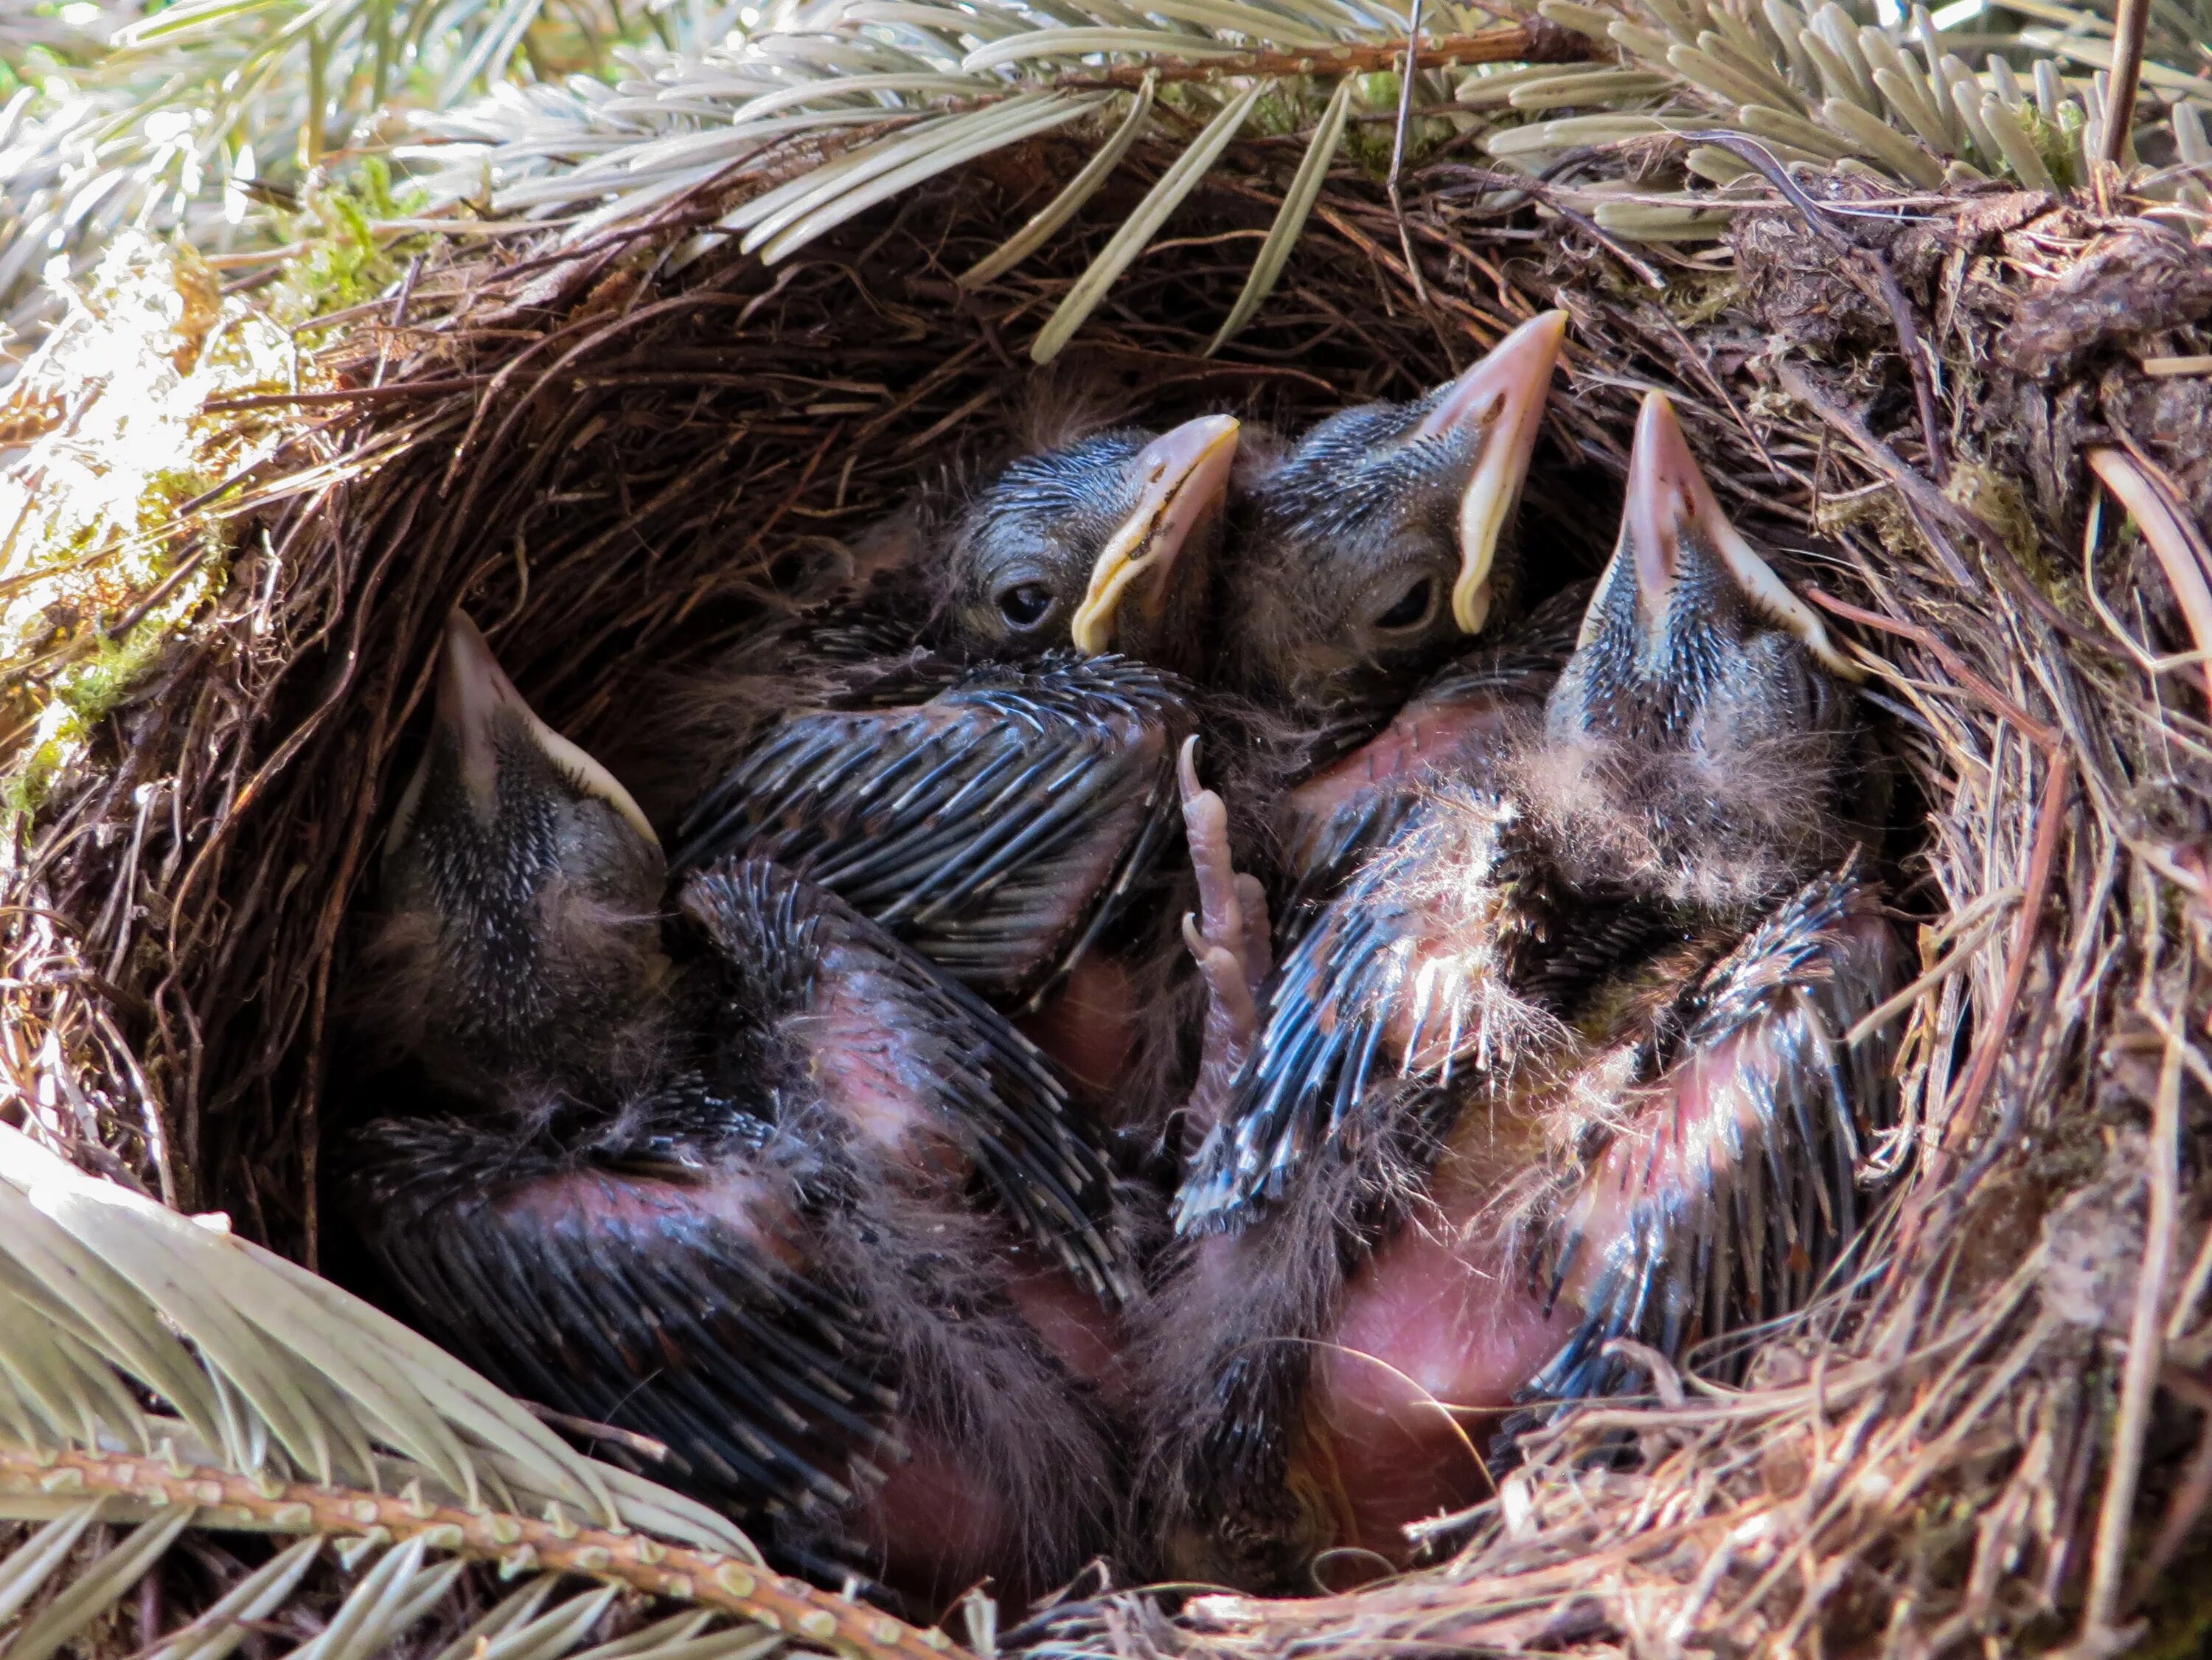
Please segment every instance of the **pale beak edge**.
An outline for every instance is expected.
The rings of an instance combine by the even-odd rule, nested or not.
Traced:
[[[1087,656],[1111,649],[1116,616],[1131,586],[1148,573],[1155,582],[1165,583],[1190,534],[1224,496],[1237,451],[1241,425],[1234,417],[1217,414],[1184,423],[1149,443],[1133,464],[1143,479],[1137,507],[1122,522],[1094,562],[1086,593],[1071,623],[1071,643]]]
[[[1616,565],[1627,555],[1636,560],[1639,604],[1656,603],[1674,578],[1675,555],[1685,520],[1705,534],[1752,605],[1777,626],[1798,638],[1832,675],[1856,683],[1864,672],[1836,648],[1820,617],[1788,587],[1730,522],[1698,465],[1667,397],[1655,389],[1644,398],[1631,461],[1626,505]],[[1594,624],[1587,617],[1583,632],[1585,641]]]
[[[1431,436],[1468,423],[1481,423],[1480,450],[1473,475],[1461,498],[1459,522],[1460,569],[1452,590],[1453,618],[1463,634],[1477,634],[1486,623],[1491,602],[1490,582],[1498,543],[1526,479],[1567,321],[1566,313],[1554,309],[1517,326],[1478,363],[1454,381],[1417,429],[1416,437]]]
[[[501,666],[480,630],[466,615],[456,610],[446,625],[436,697],[436,721],[453,733],[460,746],[464,781],[481,813],[489,818],[496,798],[496,757],[491,728],[495,716],[504,708],[516,712],[543,752],[580,791],[605,800],[635,831],[658,850],[659,841],[635,799],[606,769],[582,748],[547,726],[526,703]],[[428,767],[427,757],[404,793],[386,842],[386,858],[404,839],[418,806]]]

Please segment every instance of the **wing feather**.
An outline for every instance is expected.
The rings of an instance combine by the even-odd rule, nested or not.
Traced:
[[[973,992],[903,946],[843,900],[763,860],[725,862],[693,876],[684,890],[684,910],[704,931],[720,959],[732,1024],[766,1018],[800,1050],[792,1064],[898,1155],[897,1138],[949,1137],[1021,1226],[1097,1294],[1117,1300],[1130,1294],[1134,1281],[1115,1222],[1114,1183],[1103,1155],[1048,1060]]]
[[[604,1146],[586,1156],[532,1142],[531,1127],[481,1117],[389,1120],[367,1126],[355,1142],[365,1237],[382,1268],[421,1322],[440,1341],[505,1388],[562,1413],[629,1430],[667,1444],[680,1467],[639,1466],[746,1516],[828,1515],[873,1479],[870,1455],[893,1450],[883,1428],[896,1405],[882,1353],[854,1307],[785,1262],[799,1218],[758,1172],[756,1152],[735,1147],[680,1176],[624,1171]]]
[[[733,855],[773,859],[825,887],[967,982],[995,997],[1037,1000],[1126,901],[1133,878],[1158,856],[1176,806],[1171,767],[1176,739],[1188,723],[1185,689],[1173,678],[1119,659],[1055,654],[1028,666],[992,666],[949,677],[925,702],[801,708],[780,720],[684,817],[673,862],[679,874]]]
[[[1176,1227],[1182,1234],[1238,1230],[1280,1195],[1300,1165],[1325,1146],[1349,1154],[1365,1134],[1444,1110],[1455,1068],[1504,1067],[1528,1039],[1553,1023],[1517,989],[1529,944],[1544,926],[1542,908],[1530,903],[1512,835],[1513,814],[1498,798],[1472,792],[1449,801],[1425,802],[1395,841],[1354,876],[1280,964],[1261,994],[1262,1028],[1231,1089],[1228,1108],[1195,1155],[1176,1201]]]
[[[1626,1336],[1676,1355],[1694,1330],[1709,1339],[1802,1309],[1860,1230],[1862,1163],[1869,1137],[1888,1122],[1887,1044],[1880,1038],[1846,1048],[1843,1034],[1887,996],[1898,973],[1898,946],[1870,889],[1846,869],[1816,879],[1778,909],[1706,976],[1678,1061],[1640,1094],[1645,1105],[1561,1194],[1546,1249],[1550,1296],[1571,1295],[1587,1313],[1581,1328],[1526,1388],[1524,1399],[1556,1402],[1614,1392],[1631,1384],[1637,1369],[1604,1351],[1611,1339]]]

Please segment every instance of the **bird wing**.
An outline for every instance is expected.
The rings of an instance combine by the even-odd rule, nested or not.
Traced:
[[[805,1231],[797,1174],[744,1138],[678,1164],[649,1140],[561,1146],[516,1115],[379,1121],[357,1135],[352,1184],[368,1245],[420,1323],[446,1347],[506,1389],[558,1412],[647,1436],[670,1449],[670,1462],[641,1460],[611,1441],[595,1450],[741,1512],[773,1517],[834,1514],[875,1477],[867,1455],[890,1448],[882,1426],[896,1404],[882,1351],[850,1303],[803,1272]]]
[[[1282,1190],[1300,1163],[1328,1145],[1349,1153],[1364,1134],[1443,1110],[1455,1068],[1502,1069],[1551,1017],[1518,992],[1523,958],[1543,922],[1515,848],[1512,811],[1496,797],[1472,791],[1462,797],[1423,802],[1387,848],[1357,873],[1279,964],[1264,990],[1261,1030],[1231,1089],[1228,1106],[1196,1153],[1176,1199],[1176,1226],[1182,1235],[1240,1229]]]
[[[1094,1292],[1116,1301],[1129,1295],[1134,1282],[1113,1224],[1114,1182],[1102,1154],[1046,1057],[974,993],[933,967],[841,898],[767,860],[729,860],[692,876],[684,892],[684,909],[705,932],[720,964],[722,1014],[709,1020],[735,1032],[769,1026],[783,1048],[776,1075],[799,1080],[850,1143],[872,1147],[876,1169],[909,1172],[917,1183],[961,1181],[976,1173],[1020,1225]]]
[[[1275,948],[1279,957],[1287,953],[1352,874],[1392,841],[1438,775],[1466,783],[1485,781],[1511,741],[1518,718],[1534,715],[1572,648],[1589,585],[1580,583],[1547,600],[1517,626],[1508,643],[1462,658],[1435,672],[1383,729],[1334,751],[1323,748],[1307,779],[1286,791],[1276,816],[1284,890],[1276,906]]]
[[[1560,1190],[1540,1262],[1552,1298],[1570,1295],[1588,1316],[1575,1335],[1526,1387],[1524,1399],[1558,1402],[1620,1390],[1638,1369],[1604,1351],[1608,1340],[1625,1336],[1674,1356],[1694,1331],[1710,1338],[1798,1310],[1859,1231],[1860,1161],[1868,1139],[1888,1120],[1888,1045],[1879,1034],[1850,1046],[1844,1035],[1887,996],[1898,973],[1899,947],[1870,889],[1845,870],[1815,879],[1780,907],[1702,979],[1676,1055],[1655,1084],[1635,1088],[1633,1115]]]
[[[1173,745],[1187,719],[1183,690],[1172,678],[1122,660],[1056,654],[1031,666],[972,670],[926,701],[895,706],[817,708],[781,720],[694,807],[680,825],[676,870],[700,869],[732,853],[777,860],[834,892],[969,985],[994,996],[1041,1000],[1053,972],[1066,970],[1107,924],[1165,843],[1174,822]]]

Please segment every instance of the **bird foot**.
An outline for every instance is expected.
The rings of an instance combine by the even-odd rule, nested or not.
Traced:
[[[1186,1114],[1194,1128],[1210,1129],[1260,1029],[1258,995],[1272,966],[1269,921],[1264,890],[1256,878],[1235,869],[1224,803],[1218,793],[1201,787],[1195,765],[1198,739],[1188,739],[1178,757],[1178,774],[1187,840],[1199,891],[1200,910],[1183,918],[1183,935],[1208,988],[1209,1004],[1203,1036],[1200,1075]]]

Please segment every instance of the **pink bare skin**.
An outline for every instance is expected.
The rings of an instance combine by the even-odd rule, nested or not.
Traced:
[[[1529,1148],[1501,1146],[1486,1112],[1471,1108],[1430,1189],[1433,1208],[1392,1237],[1352,1278],[1314,1371],[1307,1408],[1308,1459],[1334,1493],[1342,1545],[1359,1547],[1402,1567],[1411,1558],[1403,1530],[1409,1523],[1480,1501],[1492,1489],[1480,1452],[1517,1390],[1572,1335],[1582,1312],[1565,1299],[1547,1311],[1498,1213],[1496,1201],[1512,1164],[1528,1158]]]
[[[969,1587],[987,1582],[1017,1607],[1050,1587],[1029,1584],[1024,1572],[1032,1543],[1021,1535],[1025,1515],[1000,1489],[989,1449],[903,1419],[893,1429],[910,1456],[885,1468],[883,1480],[850,1519],[852,1537],[871,1549],[882,1579],[931,1609],[945,1609]],[[888,997],[880,995],[864,961],[842,962],[832,952],[811,1017],[828,1026],[822,1044],[842,1063],[824,1079],[825,1092],[860,1140],[877,1148],[879,1177],[955,1207],[974,1171],[971,1158],[925,1103],[927,1082],[913,1073],[933,1063],[927,1048],[896,1029]],[[1033,1241],[977,1218],[987,1230],[980,1243],[993,1285],[1068,1375],[1093,1384],[1109,1404],[1126,1390],[1120,1367],[1119,1319]],[[1080,977],[1072,988],[1114,986],[1115,972]]]
[[[1765,1131],[1755,1104],[1788,1061],[1777,1044],[1777,1026],[1796,1018],[1795,999],[1785,994],[1771,1011],[1711,1048],[1686,1055],[1642,1101],[1564,1208],[1564,1221],[1582,1237],[1571,1271],[1551,1309],[1502,1214],[1511,1173],[1544,1158],[1540,1128],[1503,1104],[1496,1121],[1480,1105],[1470,1105],[1428,1192],[1433,1208],[1382,1246],[1347,1285],[1308,1391],[1304,1461],[1339,1508],[1340,1545],[1357,1545],[1401,1566],[1409,1557],[1401,1529],[1418,1520],[1481,1500],[1490,1483],[1474,1453],[1522,1387],[1571,1336],[1583,1316],[1583,1303],[1610,1256],[1626,1249],[1638,1203],[1658,1195],[1701,1193],[1728,1159],[1729,1130],[1754,1148]],[[1836,956],[1884,955],[1896,949],[1887,924],[1872,911],[1851,920]],[[1603,1049],[1581,1058],[1586,1075],[1611,1058]]]
[[[1109,1105],[1137,1049],[1139,1020],[1135,988],[1127,967],[1111,955],[1092,952],[1076,964],[1066,979],[1036,1012],[1016,1021],[1017,1027],[1058,1065],[1088,1106]]]
[[[1015,1264],[1006,1287],[1018,1310],[1059,1363],[1073,1376],[1097,1387],[1109,1407],[1125,1403],[1128,1385],[1123,1371],[1125,1336],[1119,1318],[1057,1265],[1045,1263],[1035,1246],[1025,1242],[1009,1248],[1006,1254]]]
[[[905,1437],[910,1456],[887,1468],[884,1480],[851,1523],[851,1537],[869,1550],[884,1582],[896,1587],[927,1614],[938,1614],[949,1608],[969,1586],[981,1582],[1010,1556],[1006,1514],[984,1468],[963,1450],[909,1434]]]
[[[1449,769],[1459,775],[1502,748],[1513,720],[1530,707],[1524,700],[1501,697],[1493,689],[1419,699],[1407,705],[1382,732],[1286,793],[1277,811],[1276,824],[1286,866],[1300,870],[1316,855],[1316,844],[1332,818],[1368,794],[1403,789],[1416,784],[1423,774]]]

